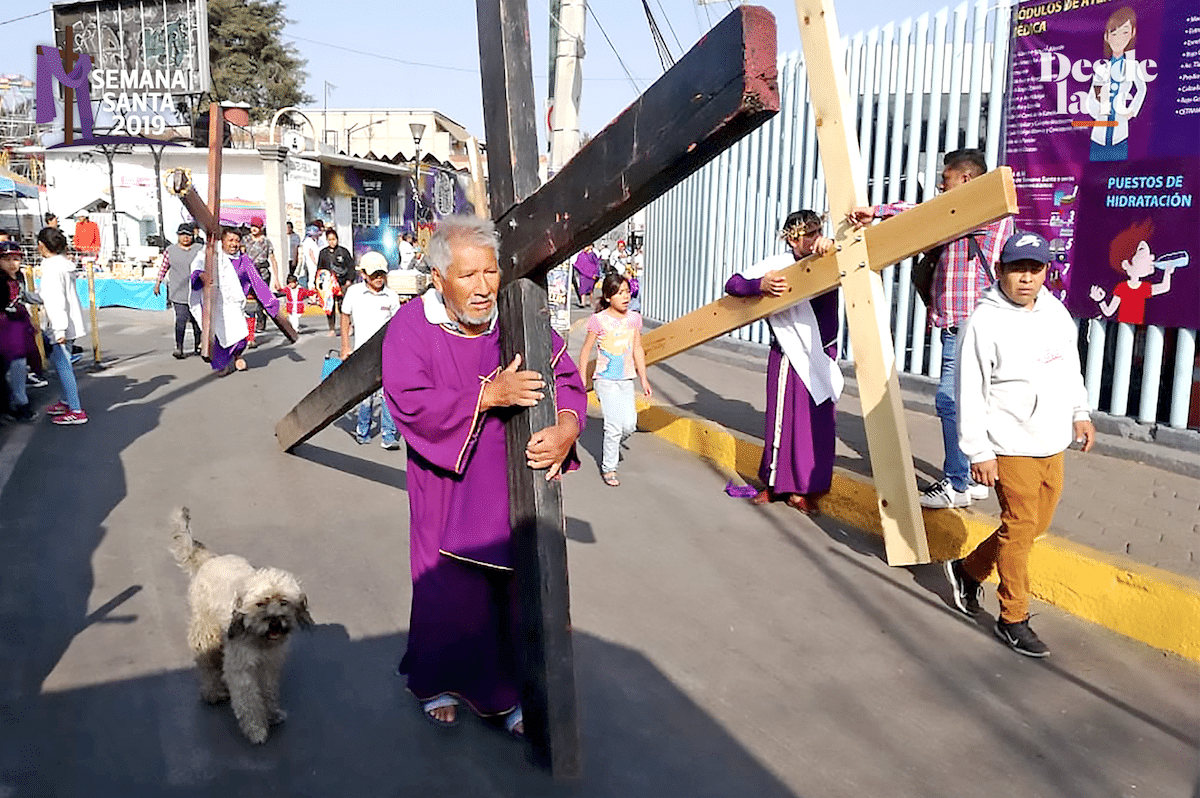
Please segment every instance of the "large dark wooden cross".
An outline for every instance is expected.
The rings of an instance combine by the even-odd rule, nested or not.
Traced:
[[[554,385],[545,274],[553,267],[655,199],[779,111],[775,21],[768,10],[747,5],[736,9],[579,153],[549,182],[538,188],[535,110],[526,0],[476,0],[492,213],[500,234],[499,260],[504,273],[500,303],[501,341],[505,363],[520,351],[528,368],[541,371],[548,386]],[[522,611],[525,730],[536,759],[558,777],[576,776],[582,767],[570,627],[565,540],[560,486],[525,467],[524,448],[531,434],[557,421],[552,390],[543,402],[514,416],[507,426],[511,515],[517,556],[516,571]],[[286,415],[275,428],[281,447],[292,450],[381,386],[382,329]]]

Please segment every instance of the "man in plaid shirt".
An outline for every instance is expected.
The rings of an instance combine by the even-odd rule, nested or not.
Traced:
[[[988,488],[973,481],[970,476],[970,464],[959,448],[955,390],[958,328],[971,313],[982,294],[994,281],[995,267],[1004,243],[1014,231],[1013,219],[1007,217],[946,244],[941,250],[932,283],[932,303],[929,309],[930,324],[941,331],[942,351],[942,366],[935,404],[942,426],[945,455],[943,479],[922,493],[921,505],[932,508],[963,507],[988,496]],[[977,149],[961,149],[945,154],[939,191],[948,191],[987,172],[984,154]],[[913,203],[898,202],[854,209],[847,219],[859,228],[876,218],[886,218],[913,207]]]

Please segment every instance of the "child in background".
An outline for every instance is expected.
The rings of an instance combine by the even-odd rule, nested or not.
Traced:
[[[604,421],[603,448],[601,470],[604,483],[612,487],[619,486],[617,470],[621,443],[636,430],[636,413],[633,384],[635,374],[640,379],[643,393],[648,399],[652,394],[646,375],[644,350],[641,341],[642,318],[638,312],[630,310],[631,295],[629,279],[619,274],[610,274],[603,279],[599,311],[590,318],[587,325],[587,334],[578,362],[585,368],[593,345],[600,342],[593,380],[593,387],[600,402]]]
[[[305,305],[313,303],[306,301],[318,296],[317,291],[299,286],[298,277],[294,274],[289,274],[283,292],[285,299],[285,305],[289,320],[294,330],[299,334],[300,328],[300,320],[305,311]]]
[[[36,343],[36,333],[28,311],[22,303],[24,284],[20,270],[22,256],[19,244],[12,241],[0,242],[0,363],[3,367],[9,390],[5,415],[18,421],[31,422],[37,417],[30,405],[27,392],[27,364],[32,364],[35,370],[40,370],[40,357]]]
[[[1078,356],[1076,327],[1062,303],[1043,287],[1051,254],[1047,241],[1037,234],[1018,231],[1005,242],[996,269],[996,282],[984,292],[958,337],[957,400],[960,448],[970,462],[971,476],[980,484],[996,488],[1002,511],[1002,525],[965,558],[945,563],[957,609],[971,617],[980,612],[981,584],[994,570],[998,571],[1000,612],[994,630],[997,637],[1020,654],[1044,658],[1050,651],[1029,626],[1029,555],[1035,540],[1047,531],[1062,491],[1064,451],[1075,439],[1085,452],[1091,449],[1095,435]]]
[[[55,425],[79,425],[87,423],[88,417],[81,407],[78,388],[71,364],[71,347],[73,340],[86,334],[87,328],[75,286],[75,266],[64,254],[68,245],[65,235],[57,228],[45,227],[37,235],[39,253],[42,257],[41,295],[44,303],[47,355],[57,374],[61,388],[61,400],[46,410]]]

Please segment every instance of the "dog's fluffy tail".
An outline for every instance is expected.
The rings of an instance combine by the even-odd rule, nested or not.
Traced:
[[[173,532],[172,541],[169,550],[179,566],[191,576],[194,576],[204,562],[217,556],[206,548],[203,544],[192,537],[190,530],[190,513],[187,507],[180,507],[172,514],[172,526]]]

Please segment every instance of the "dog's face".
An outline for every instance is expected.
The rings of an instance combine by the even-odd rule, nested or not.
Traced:
[[[276,569],[263,568],[258,570],[247,580],[239,594],[227,633],[228,638],[246,637],[255,640],[264,645],[281,642],[296,628],[307,629],[313,625],[313,620],[307,609],[307,600],[298,583],[290,574]]]

